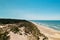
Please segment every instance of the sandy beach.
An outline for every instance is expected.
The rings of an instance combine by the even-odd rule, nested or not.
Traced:
[[[55,30],[51,28],[46,27],[44,26],[33,22],[37,27],[40,31],[40,32],[49,38],[49,40],[60,40],[60,31]]]

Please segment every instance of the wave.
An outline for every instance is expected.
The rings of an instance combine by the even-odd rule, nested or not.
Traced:
[[[52,28],[56,30],[60,30],[60,25],[55,25],[51,24],[53,25],[49,24],[39,23],[38,24],[51,28]]]

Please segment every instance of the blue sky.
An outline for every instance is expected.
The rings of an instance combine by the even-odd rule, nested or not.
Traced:
[[[8,18],[21,19],[34,20],[60,20],[60,0],[0,0],[0,18]]]

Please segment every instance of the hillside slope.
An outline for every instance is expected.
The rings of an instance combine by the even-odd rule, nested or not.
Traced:
[[[38,28],[35,26],[37,25],[35,25],[31,22],[24,20],[12,19],[0,19],[0,40],[48,40],[48,36],[47,38],[44,34],[42,34]]]

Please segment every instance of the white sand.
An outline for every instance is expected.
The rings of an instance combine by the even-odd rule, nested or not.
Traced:
[[[15,34],[11,32],[10,33],[10,38],[11,36],[10,40],[28,40],[26,35],[23,35]]]
[[[10,38],[11,36],[10,40],[28,40],[27,36],[28,37],[29,36],[24,35],[24,29],[23,31],[24,27],[23,27],[19,29],[23,30],[22,31],[22,35],[16,34],[15,34],[12,32],[10,32]]]

